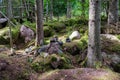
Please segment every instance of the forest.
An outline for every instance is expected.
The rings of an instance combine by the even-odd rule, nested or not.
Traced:
[[[120,0],[0,0],[0,80],[120,80]]]

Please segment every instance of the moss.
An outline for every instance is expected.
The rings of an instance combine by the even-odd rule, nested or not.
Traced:
[[[48,23],[49,28],[50,27],[57,32],[59,32],[66,28],[65,24],[60,22],[51,22],[53,23]]]
[[[87,36],[86,34],[82,36],[79,42],[79,46],[81,50],[82,50],[86,49],[88,45],[87,46],[88,42],[88,34]]]
[[[19,35],[20,27],[18,26],[14,28],[12,28],[12,37],[14,43],[19,37]]]
[[[50,27],[48,26],[44,26],[44,36],[47,37],[53,36],[55,31]]]
[[[73,41],[75,42],[65,43],[63,45],[63,49],[66,49],[64,50],[72,55],[74,55],[79,54],[80,50],[80,48],[78,42],[79,41]]]
[[[8,27],[4,27],[6,28],[0,29],[0,36],[4,36],[7,32],[8,33],[9,28]]]
[[[35,61],[33,61],[32,65],[31,65],[34,70],[38,72],[42,72],[52,70],[57,68],[62,69],[67,69],[72,67],[70,59],[68,57],[61,55],[51,54],[53,55],[50,55],[45,58],[41,57],[42,56],[37,57]]]
[[[69,19],[65,21],[64,22],[65,25],[68,26],[73,26],[77,24],[86,25],[88,22],[88,20],[84,18],[85,19],[81,18],[77,18],[73,19]]]
[[[117,38],[120,39],[120,35],[117,35]]]
[[[35,33],[36,29],[36,23],[32,23],[28,21],[25,21],[23,24],[28,27],[31,28]]]
[[[72,25],[76,24],[76,20],[74,19],[70,19],[66,21],[64,21],[64,22],[66,26],[74,26]]]
[[[102,50],[106,51],[108,53],[114,52],[119,53],[120,51],[120,43],[117,41],[111,40],[104,38],[102,40]]]
[[[9,40],[4,38],[3,36],[0,36],[0,44],[9,44]]]

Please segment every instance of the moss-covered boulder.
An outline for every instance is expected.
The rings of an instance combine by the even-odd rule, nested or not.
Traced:
[[[74,55],[79,54],[80,50],[79,44],[76,42],[67,42],[69,43],[64,43],[63,46],[64,51],[65,51],[71,54],[72,55]]]
[[[108,67],[111,68],[115,71],[118,72],[120,72],[120,65],[119,67],[120,63],[120,41],[116,36],[108,34],[102,34],[101,36],[101,40],[102,54],[103,59],[104,63],[104,65],[110,66]]]
[[[39,80],[120,80],[120,74],[107,70],[99,69],[84,68],[79,68],[75,69],[71,69],[63,70],[58,70],[47,72],[39,76]]]
[[[51,54],[53,55],[49,55],[46,57],[39,56],[33,61],[32,66],[33,69],[38,72],[42,72],[55,69],[65,69],[72,68],[72,66],[70,58],[64,54],[59,55],[55,54]]]
[[[116,36],[108,34],[102,34],[101,37],[101,42],[102,46],[101,44],[102,47],[102,51],[106,52],[110,54],[111,53],[118,53],[119,55],[120,49],[120,41]]]
[[[79,54],[80,52],[83,53],[87,47],[88,40],[88,36],[89,35],[85,34],[84,35],[83,34],[79,40],[74,40],[70,42],[64,43],[63,45],[63,49],[67,52],[73,55]]]

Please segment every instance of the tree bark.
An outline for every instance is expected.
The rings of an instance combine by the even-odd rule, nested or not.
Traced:
[[[119,17],[118,15],[119,11],[118,13],[119,9],[118,11],[119,7],[119,0],[109,0],[109,6],[108,19],[108,25],[113,24],[113,25],[117,23],[119,21]]]
[[[40,46],[43,45],[44,36],[43,27],[43,0],[36,0],[36,46]]]
[[[48,14],[49,10],[48,7],[49,9],[49,4],[48,0],[45,1],[47,1],[46,6],[46,17],[45,15],[46,19],[46,22],[48,22],[48,16],[49,12]]]
[[[50,0],[50,20],[53,20],[53,0]]]
[[[12,4],[11,0],[8,0],[8,11],[7,9],[8,13],[8,19],[9,27],[9,31],[10,43],[11,48],[13,48],[12,35],[11,28],[10,21],[13,16],[12,15]],[[11,51],[11,53],[12,53],[12,52]]]
[[[27,17],[29,17],[29,13],[27,4],[26,0],[22,0],[23,3],[26,11]]]
[[[67,0],[67,18],[70,19],[71,17],[71,7],[70,0]]]
[[[90,67],[95,67],[95,65],[96,61],[100,60],[101,62],[101,55],[100,40],[100,21],[101,23],[100,17],[100,13],[101,9],[99,8],[101,8],[100,3],[101,5],[101,0],[89,0],[89,33],[88,48],[87,60],[88,58],[87,63],[87,65]]]

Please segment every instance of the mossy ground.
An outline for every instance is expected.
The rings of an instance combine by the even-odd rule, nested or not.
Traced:
[[[63,69],[76,68],[85,67],[86,65],[86,56],[87,52],[88,34],[88,26],[86,25],[88,22],[87,20],[71,19],[70,20],[64,21],[59,21],[48,22],[44,23],[45,43],[46,44],[48,44],[51,37],[53,37],[53,35],[58,35],[59,39],[63,41],[64,43],[65,44],[61,47],[66,50],[64,54],[62,55],[58,55],[54,54],[49,56],[45,58],[41,56],[39,56],[32,62],[31,62],[29,66],[31,66],[32,69],[39,73],[42,72],[53,71],[52,73],[48,73],[49,75],[53,75],[53,73],[63,74],[63,75],[62,75],[58,76],[58,80],[60,77],[60,79],[62,78],[66,80],[70,80],[69,78],[77,80],[79,75],[77,77],[76,73],[82,74],[84,70],[83,71],[79,70],[75,72],[76,74],[72,74],[66,78],[65,79],[64,73],[67,73],[63,71],[60,72],[58,69]],[[119,53],[120,51],[120,43],[113,41],[109,41],[111,40],[104,39],[102,45],[102,50],[108,53]],[[89,79],[85,79],[88,80],[119,80],[119,78],[118,74],[111,72],[107,72],[107,74],[103,75],[102,77],[98,76],[89,76],[87,75],[84,77],[88,76]],[[75,30],[78,30],[80,33],[81,38],[77,40],[73,40],[73,41],[69,43],[65,43],[65,39]],[[4,43],[7,44],[8,46],[9,42],[8,38],[4,37],[7,35],[8,37],[7,30],[8,32],[8,28],[6,28],[1,30],[0,31],[0,43],[1,45],[3,42],[3,41],[8,43]],[[18,41],[19,32],[20,24],[18,27],[14,28],[12,28],[13,41]],[[36,27],[35,23],[26,22],[25,25],[30,27],[31,29],[35,31],[35,27]],[[32,41],[24,45],[22,49],[24,49],[29,46],[34,45],[35,41],[35,39],[32,40]],[[4,56],[5,58],[8,57],[8,56],[1,52],[0,55],[3,59]],[[117,65],[119,69],[120,66],[118,65]],[[55,72],[52,70],[56,70]],[[18,45],[21,44],[20,42]],[[67,71],[70,73],[72,72]],[[104,71],[103,72],[102,74],[104,74]],[[67,50],[65,49],[66,47],[67,49]],[[87,69],[86,69],[86,70],[90,71]],[[74,70],[71,71],[74,72]],[[119,39],[119,34],[118,37]],[[22,65],[25,66],[27,65]],[[83,78],[82,80],[84,80]],[[105,72],[106,73],[106,70]],[[110,76],[111,75],[113,76]],[[41,79],[41,76],[40,77]]]

